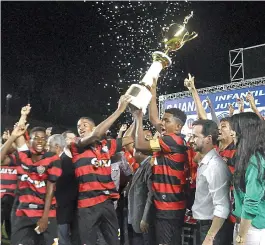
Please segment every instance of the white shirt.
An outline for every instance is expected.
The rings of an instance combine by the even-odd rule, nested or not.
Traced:
[[[196,188],[195,199],[194,204],[192,208],[193,218],[200,220],[212,220],[214,216],[226,219],[230,212],[230,201],[229,196],[230,182],[231,174],[226,164],[221,157],[216,151],[215,149],[211,149],[203,158],[199,164],[197,171]]]

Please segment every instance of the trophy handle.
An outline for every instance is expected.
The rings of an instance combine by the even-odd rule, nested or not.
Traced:
[[[190,35],[187,31],[183,37],[182,41],[183,45],[182,46],[187,42],[197,37],[198,35],[196,32],[192,32]]]

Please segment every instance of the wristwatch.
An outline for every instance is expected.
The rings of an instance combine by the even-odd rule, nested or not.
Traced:
[[[244,239],[239,235],[237,235],[236,240],[237,243],[243,243],[244,241]]]

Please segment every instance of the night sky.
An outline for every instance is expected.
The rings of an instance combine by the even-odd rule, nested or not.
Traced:
[[[190,19],[188,29],[199,33],[199,37],[188,43],[179,51],[171,54],[173,65],[162,73],[159,82],[159,95],[183,91],[183,81],[189,72],[196,76],[197,88],[222,84],[229,82],[229,50],[261,44],[265,42],[265,2],[257,2],[135,2],[60,2],[56,2],[1,2],[1,19],[2,89],[2,112],[4,112],[6,94],[10,93],[13,97],[10,104],[10,115],[19,115],[20,107],[30,102],[32,106],[31,118],[71,127],[75,127],[77,119],[81,116],[88,116],[94,118],[98,124],[116,109],[118,99],[121,94],[125,93],[130,84],[137,83],[151,64],[151,53],[157,50],[163,50],[161,28],[174,22],[182,23],[185,16],[194,10],[194,18]],[[127,116],[124,120],[129,123],[131,117]]]

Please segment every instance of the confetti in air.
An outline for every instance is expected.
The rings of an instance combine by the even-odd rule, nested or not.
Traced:
[[[108,75],[106,72],[106,77],[102,77],[102,81],[100,83],[104,89],[108,89],[113,86],[117,91],[117,97],[126,92],[129,86],[134,83],[138,83],[150,66],[152,62],[151,53],[158,50],[164,50],[161,44],[162,36],[162,28],[176,21],[181,22],[190,9],[191,3],[187,2],[133,2],[94,2],[93,6],[100,17],[101,21],[105,23],[109,31],[105,32],[99,32],[98,38],[98,42],[102,44],[105,48],[104,53],[113,57],[112,62],[113,67],[118,71],[116,81],[118,82],[110,83],[104,83]],[[158,85],[158,93],[162,92],[165,93],[170,85],[172,89],[172,80],[176,80],[178,74],[182,72],[175,67],[176,60],[173,59],[173,65],[162,73]],[[115,99],[110,97],[106,104],[106,116],[113,112],[116,106]],[[125,123],[131,123],[131,115],[125,116]],[[114,53],[109,53],[109,48],[117,51]],[[163,91],[160,87],[161,82],[163,85]],[[115,40],[115,42],[109,42],[109,40]],[[178,82],[174,81],[176,87]],[[131,64],[138,64],[136,66]]]

